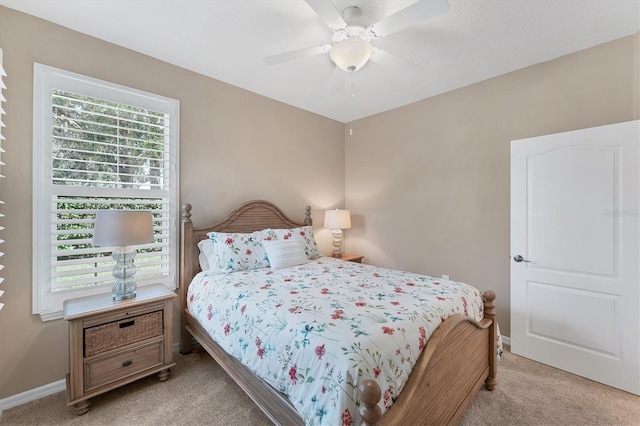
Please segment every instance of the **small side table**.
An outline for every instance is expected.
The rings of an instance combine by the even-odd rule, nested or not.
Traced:
[[[161,284],[139,287],[135,298],[119,301],[113,301],[110,293],[64,301],[64,319],[69,321],[69,353],[70,371],[67,377],[67,400],[79,416],[89,410],[90,398],[152,374],[157,373],[160,381],[167,381],[170,368],[175,365],[173,361],[172,334],[173,299],[177,295]]]
[[[358,263],[362,263],[362,260],[364,256],[360,255],[343,253],[341,257],[339,259]]]

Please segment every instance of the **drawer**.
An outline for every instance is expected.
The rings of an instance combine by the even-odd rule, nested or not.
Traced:
[[[163,310],[153,312],[124,319],[84,329],[84,357],[88,357],[137,342],[157,336],[163,335]]]
[[[164,364],[164,357],[163,348],[164,342],[162,339],[131,350],[106,357],[94,359],[85,363],[85,392],[154,367]]]

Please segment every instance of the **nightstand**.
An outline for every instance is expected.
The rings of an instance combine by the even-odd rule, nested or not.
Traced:
[[[343,253],[340,259],[342,260],[355,262],[358,263],[362,263],[362,260],[364,256],[360,255]]]
[[[90,398],[157,372],[160,381],[166,381],[169,375],[169,368],[175,365],[173,361],[172,332],[173,299],[177,295],[162,285],[138,287],[136,298],[119,301],[113,301],[111,293],[64,301],[64,319],[69,321],[70,372],[67,376],[67,394],[68,406],[73,404],[75,412],[79,415],[89,411]]]

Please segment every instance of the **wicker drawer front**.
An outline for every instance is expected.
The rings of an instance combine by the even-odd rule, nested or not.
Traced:
[[[114,381],[122,379],[150,368],[163,364],[164,360],[163,351],[163,339],[135,349],[104,358],[95,359],[86,363],[85,384],[86,391],[105,385]]]
[[[109,350],[118,348],[133,343],[163,334],[163,311],[157,311],[150,313],[128,318],[122,320],[84,329],[84,356],[89,357]]]

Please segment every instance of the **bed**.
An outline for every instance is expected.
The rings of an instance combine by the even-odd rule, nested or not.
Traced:
[[[312,224],[310,207],[306,207],[304,221],[292,221],[275,204],[262,200],[244,203],[220,222],[206,227],[193,227],[190,204],[182,206],[180,288],[182,333],[181,338],[181,354],[191,353],[194,339],[201,345],[275,424],[289,425],[296,424],[455,424],[483,384],[489,390],[495,389],[499,339],[494,303],[495,295],[492,291],[479,292],[465,284],[439,281],[429,277],[321,257],[292,267],[253,269],[216,275],[201,269],[201,251],[198,244],[209,239],[209,233],[250,233],[265,230],[310,229]],[[331,374],[316,372],[316,364],[330,367],[329,357],[341,351],[353,355],[354,349],[363,351],[372,360],[372,350],[359,348],[359,336],[370,332],[374,327],[380,336],[365,336],[366,341],[385,339],[399,345],[395,355],[402,361],[389,361],[385,371],[380,371],[379,365],[350,365],[337,381],[331,365]],[[392,306],[407,305],[405,297],[410,297],[416,304],[422,293],[408,293],[424,288],[445,304],[458,289],[465,291],[462,308],[425,308],[437,325],[405,326],[395,322],[401,311],[377,313],[388,297]],[[291,331],[297,337],[282,350],[264,334],[263,317],[283,322],[279,336]],[[347,318],[351,319],[348,325],[355,334],[340,337],[332,334],[326,342],[315,340],[330,327],[332,332]],[[253,359],[262,363],[269,356],[282,363],[282,368],[268,367],[268,373],[257,375]],[[299,314],[313,315],[300,327],[290,319]],[[379,289],[393,278],[403,284],[391,285],[388,294]],[[390,384],[402,375],[398,393],[393,393]],[[250,320],[250,325],[239,325],[234,314]],[[216,302],[207,302],[203,297],[221,292]],[[247,304],[261,311],[260,315],[245,311]],[[328,293],[342,294],[346,300],[330,299]],[[332,320],[315,319],[328,310]],[[235,332],[235,347],[224,339]],[[296,395],[294,389],[310,392],[310,397]],[[427,314],[409,315],[413,320],[427,318]],[[334,280],[320,285],[315,284],[326,276]],[[264,311],[272,299],[275,312]],[[335,365],[353,361],[336,358]],[[347,310],[345,304],[350,306],[358,316]],[[418,333],[408,340],[404,334]],[[326,398],[327,406],[320,403],[320,398]],[[349,287],[340,287],[347,280]],[[378,297],[380,304],[371,302]]]

